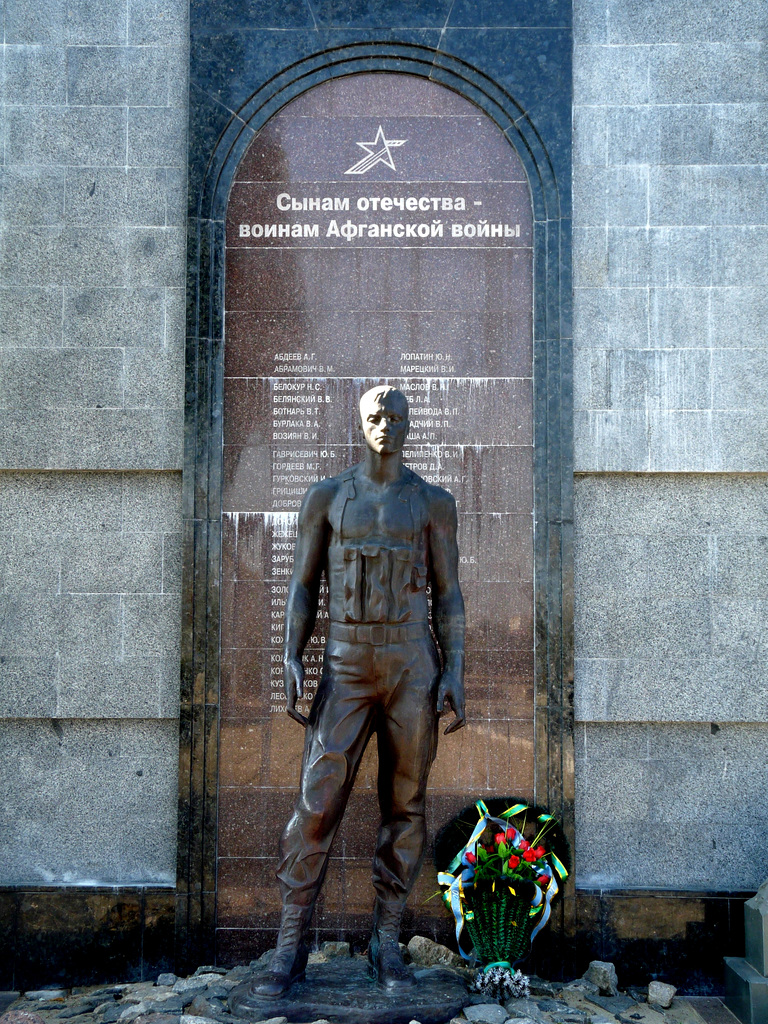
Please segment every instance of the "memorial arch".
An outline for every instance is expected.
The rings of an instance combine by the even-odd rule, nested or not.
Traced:
[[[557,190],[532,126],[506,96],[508,111],[482,94],[466,68],[452,70],[445,85],[426,76],[418,60],[385,68],[348,53],[344,70],[301,92],[293,81],[294,99],[254,97],[216,151],[199,211],[193,384],[197,411],[196,464],[186,467],[199,513],[190,517],[188,554],[189,610],[182,781],[188,779],[188,819],[183,813],[181,859],[191,886],[178,905],[179,942],[231,960],[273,944],[280,906],[273,875],[277,839],[296,790],[303,731],[285,715],[280,685],[282,613],[300,496],[316,478],[335,474],[358,459],[356,398],[375,381],[387,380],[409,393],[413,420],[406,461],[424,477],[451,489],[459,502],[462,587],[468,607],[467,730],[443,740],[430,780],[429,825],[434,831],[474,795],[512,794],[549,804],[569,823],[572,819],[572,763],[568,692],[571,682],[569,605],[563,603],[563,557],[569,550],[570,489],[563,481],[562,389],[563,343],[560,332]],[[369,856],[377,814],[374,757],[365,757],[315,919],[318,939],[365,933],[370,914]],[[450,925],[431,895],[429,870],[424,870],[404,927],[441,935]],[[321,617],[307,655],[310,684],[319,677],[323,629]]]

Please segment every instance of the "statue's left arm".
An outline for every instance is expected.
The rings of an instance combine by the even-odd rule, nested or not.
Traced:
[[[457,516],[455,499],[446,491],[434,488],[430,511],[429,532],[429,547],[431,568],[433,625],[443,657],[444,666],[438,689],[437,710],[441,714],[446,703],[454,713],[454,717],[445,730],[445,734],[453,732],[465,725],[464,671],[465,617],[464,605],[458,579]]]

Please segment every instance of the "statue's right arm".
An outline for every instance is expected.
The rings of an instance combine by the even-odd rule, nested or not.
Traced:
[[[296,700],[302,698],[304,691],[304,673],[302,655],[313,631],[317,612],[319,588],[327,550],[329,526],[328,512],[333,494],[332,480],[323,480],[313,485],[305,495],[299,515],[293,570],[285,611],[285,637],[283,658],[285,691],[288,715],[305,726],[308,720],[296,710]]]

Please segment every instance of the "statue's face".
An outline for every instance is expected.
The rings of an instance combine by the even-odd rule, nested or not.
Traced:
[[[390,391],[380,395],[366,394],[361,401],[360,410],[362,427],[367,445],[378,454],[390,454],[401,450],[403,446],[409,430],[408,407],[405,397],[399,391]]]

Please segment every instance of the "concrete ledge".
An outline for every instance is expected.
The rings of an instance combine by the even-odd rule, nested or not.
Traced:
[[[725,957],[725,1005],[745,1024],[768,1024],[768,978],[762,976],[743,958]]]

